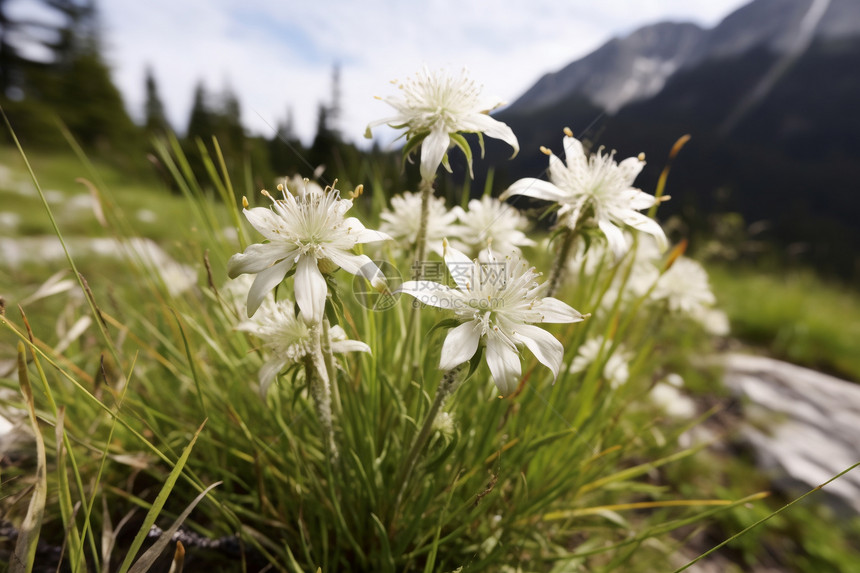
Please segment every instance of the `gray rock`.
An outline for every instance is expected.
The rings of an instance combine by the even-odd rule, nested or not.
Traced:
[[[753,447],[759,466],[773,475],[776,485],[789,488],[796,487],[806,490],[818,486],[860,460],[860,385],[770,358],[737,354],[724,356],[726,386],[742,398],[745,420],[740,429],[741,435]],[[824,490],[836,497],[838,507],[860,513],[860,468],[825,486]]]

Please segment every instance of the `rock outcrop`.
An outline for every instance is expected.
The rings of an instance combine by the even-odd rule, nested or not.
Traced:
[[[740,429],[741,436],[753,449],[759,466],[771,475],[776,486],[791,489],[792,494],[818,486],[860,460],[860,385],[770,358],[737,354],[724,356],[726,385],[742,399],[744,419]],[[860,468],[841,477],[824,488],[837,508],[860,513]]]

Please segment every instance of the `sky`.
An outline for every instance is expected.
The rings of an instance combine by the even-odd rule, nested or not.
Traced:
[[[747,0],[203,0],[100,0],[105,55],[131,115],[137,119],[142,117],[145,69],[152,68],[171,123],[180,133],[185,129],[195,86],[201,79],[212,93],[228,87],[237,93],[242,104],[242,122],[255,134],[270,135],[291,109],[296,133],[307,143],[314,136],[319,104],[331,100],[333,66],[340,65],[342,115],[338,126],[346,139],[361,142],[367,123],[391,115],[389,106],[373,97],[392,95],[398,90],[389,82],[409,77],[422,67],[458,71],[465,67],[489,94],[511,103],[541,77],[589,53],[609,39],[662,20],[691,21],[710,28]],[[379,135],[384,144],[393,134],[382,129]],[[34,0],[17,0],[21,10]]]

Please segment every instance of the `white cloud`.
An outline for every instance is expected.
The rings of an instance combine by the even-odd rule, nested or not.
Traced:
[[[145,65],[151,64],[171,120],[180,131],[185,128],[195,83],[202,78],[211,90],[219,90],[228,83],[240,96],[244,121],[254,132],[265,133],[292,108],[298,133],[307,141],[314,135],[318,103],[329,98],[333,63],[342,64],[343,112],[341,126],[345,137],[359,141],[367,123],[390,112],[372,96],[393,93],[388,80],[409,76],[422,65],[433,67],[469,68],[474,78],[484,83],[486,91],[512,101],[545,73],[559,69],[611,37],[663,19],[691,20],[710,26],[745,0],[639,0],[632,11],[630,0],[572,1],[545,0],[473,1],[426,0],[420,3],[391,0],[314,0],[151,0],[147,2],[102,2],[109,60],[130,111],[136,114],[143,107]]]

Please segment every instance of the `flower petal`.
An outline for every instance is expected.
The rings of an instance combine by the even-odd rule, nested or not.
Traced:
[[[444,250],[444,245],[443,241],[439,240],[430,240],[429,237],[426,244],[428,249],[438,256],[442,257]],[[459,245],[459,241],[457,244]]]
[[[569,169],[579,171],[587,169],[588,159],[586,155],[581,141],[573,137],[565,136],[563,142],[566,163]]]
[[[598,227],[605,235],[609,246],[616,259],[621,258],[627,251],[629,246],[623,232],[615,225],[607,220],[601,219],[598,222]]]
[[[341,340],[337,341],[332,341],[331,346],[332,352],[340,353],[349,352],[365,352],[370,353],[371,351],[370,347],[363,342],[355,340]]]
[[[319,323],[323,317],[327,292],[327,285],[325,279],[319,269],[317,259],[311,256],[303,255],[299,258],[294,279],[294,294],[302,316],[306,323],[311,324]]]
[[[621,194],[624,204],[631,209],[638,211],[649,208],[654,205],[657,200],[654,196],[644,192],[636,188],[630,187]]]
[[[235,254],[230,258],[227,268],[228,276],[233,279],[242,274],[249,273],[257,273],[263,271],[279,261],[296,256],[295,252],[287,250],[281,246],[270,243],[265,244],[253,244],[248,246],[243,253]]]
[[[449,309],[454,309],[464,305],[463,296],[459,290],[430,281],[405,281],[395,293],[400,293],[400,292],[411,295],[423,304],[440,308]]]
[[[480,132],[489,137],[501,140],[510,145],[514,150],[512,157],[516,156],[519,151],[519,143],[511,128],[504,123],[484,113],[476,113],[461,119],[458,125],[462,131]]]
[[[444,248],[444,259],[449,272],[461,291],[466,292],[470,292],[474,290],[475,283],[480,276],[480,270],[474,262],[462,252],[447,244]]]
[[[366,255],[356,255],[341,251],[332,249],[326,252],[330,259],[334,263],[353,275],[362,276],[368,280],[373,288],[377,289],[381,289],[387,286],[386,278],[379,267]]]
[[[439,368],[444,371],[448,371],[469,360],[474,356],[481,338],[479,326],[473,321],[468,321],[450,330],[444,341],[441,353]]]
[[[288,270],[293,266],[293,262],[290,258],[277,264],[258,273],[248,293],[247,304],[247,312],[249,317],[255,313],[265,299],[266,295],[279,283],[283,280]]]
[[[363,277],[365,272],[361,269],[366,265],[370,265],[368,272],[372,277],[378,269],[371,259],[365,255],[356,255],[337,248],[324,249],[325,258],[330,259],[333,263],[347,272],[354,275],[362,274]]]
[[[450,138],[449,133],[445,130],[443,125],[436,125],[425,139],[421,142],[421,156],[420,171],[422,179],[429,181],[435,178],[436,172],[444,157],[448,149],[450,142]]]
[[[561,343],[551,334],[539,327],[531,325],[526,324],[517,326],[516,330],[513,336],[515,340],[524,344],[535,356],[538,360],[552,371],[555,379],[557,378],[563,357],[564,349]]]
[[[519,353],[513,348],[496,336],[487,336],[486,359],[494,382],[503,396],[513,393],[516,389],[521,373],[521,367]]]
[[[546,323],[572,323],[582,321],[585,317],[579,312],[569,305],[558,299],[553,297],[545,297],[540,300],[539,304],[534,307],[541,315],[541,322]]]
[[[355,237],[355,242],[361,244],[386,240],[392,240],[392,237],[385,233],[378,231],[367,229],[356,217],[348,217],[344,222],[349,229],[351,234]]]
[[[548,176],[550,181],[557,186],[577,189],[576,180],[577,174],[568,169],[566,164],[554,154],[550,153],[549,158]]]
[[[243,212],[247,219],[256,230],[269,240],[276,240],[284,238],[278,230],[283,229],[284,219],[270,209],[262,207],[257,207],[249,209],[244,209]]]
[[[636,157],[630,157],[618,163],[618,168],[629,185],[633,183],[633,182],[645,166],[645,161],[641,161]]]
[[[637,212],[631,212],[626,214],[622,219],[624,223],[642,232],[650,234],[654,237],[661,252],[664,252],[668,246],[668,240],[662,228],[655,220]]]
[[[568,194],[556,186],[549,182],[534,178],[524,178],[515,182],[505,191],[499,196],[500,200],[504,200],[512,196],[517,195],[526,196],[553,202],[563,202],[567,200]]]
[[[259,374],[258,381],[259,379],[261,397],[265,398],[268,389],[277,376],[284,368],[287,364],[288,360],[281,358],[273,358],[262,365]]]
[[[372,139],[372,128],[385,124],[392,125],[400,125],[406,122],[409,119],[402,115],[393,116],[371,122],[366,127],[364,137],[368,139]]]

